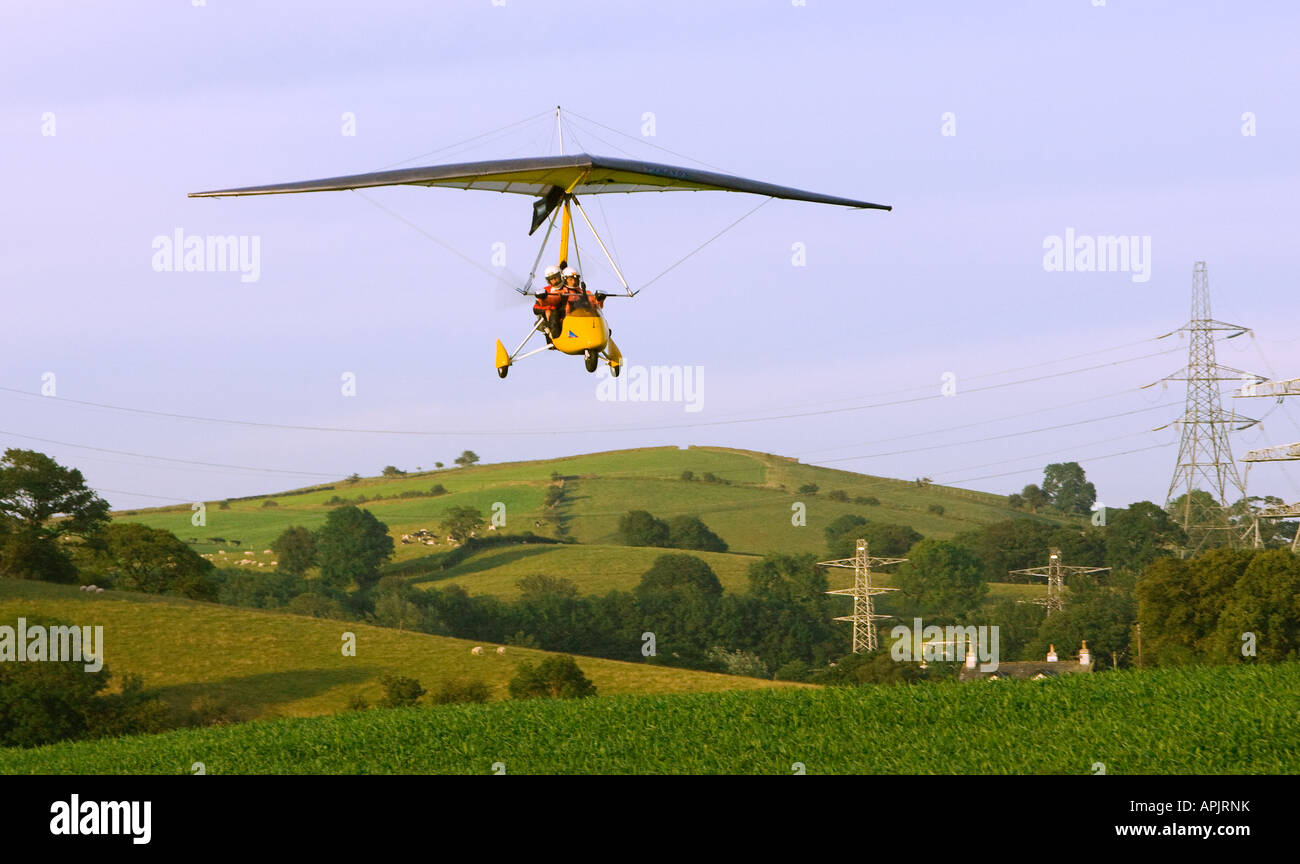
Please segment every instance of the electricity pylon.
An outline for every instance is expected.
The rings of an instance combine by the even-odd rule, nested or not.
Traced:
[[[868,545],[866,539],[857,539],[855,557],[824,562],[819,562],[819,566],[854,569],[854,587],[846,589],[829,590],[826,594],[843,595],[854,597],[852,616],[837,617],[833,620],[849,621],[853,623],[852,644],[852,653],[870,652],[876,650],[878,645],[875,621],[891,617],[887,615],[878,615],[874,613],[873,597],[897,589],[872,586],[871,581],[872,568],[904,562],[908,559],[871,557],[868,553]]]
[[[1178,460],[1166,498],[1167,509],[1181,492],[1183,500],[1174,517],[1188,536],[1188,547],[1192,552],[1200,549],[1217,533],[1226,532],[1227,544],[1233,545],[1237,539],[1228,520],[1229,494],[1236,499],[1245,498],[1245,488],[1232,456],[1227,432],[1248,428],[1259,421],[1222,409],[1219,382],[1255,379],[1259,376],[1218,364],[1215,353],[1216,332],[1232,331],[1228,338],[1234,338],[1248,332],[1248,328],[1215,320],[1211,315],[1208,276],[1205,261],[1194,264],[1191,318],[1186,324],[1160,338],[1182,331],[1190,336],[1187,369],[1161,380],[1183,380],[1188,382],[1184,414],[1175,423],[1181,424],[1182,430]],[[1207,492],[1217,506],[1213,506],[1193,495],[1195,491]]]
[[[1025,568],[1008,572],[1012,575],[1022,575],[1045,576],[1047,580],[1047,594],[1045,598],[1039,598],[1029,601],[1045,607],[1048,616],[1063,609],[1064,601],[1064,578],[1066,574],[1075,575],[1088,575],[1109,570],[1109,567],[1090,567],[1062,564],[1061,551],[1057,548],[1050,548],[1049,553],[1049,563],[1045,567]]]
[[[1244,385],[1236,395],[1243,398],[1256,397],[1276,397],[1279,402],[1286,396],[1300,395],[1300,377],[1283,380],[1264,380]],[[1290,444],[1250,450],[1243,456],[1242,461],[1247,463],[1246,473],[1248,477],[1251,464],[1256,462],[1300,460],[1300,442]],[[1255,513],[1253,523],[1245,536],[1253,536],[1253,545],[1257,548],[1264,546],[1258,526],[1261,519],[1288,519],[1300,515],[1300,503],[1287,505],[1267,507]],[[1291,544],[1292,551],[1300,551],[1300,528],[1298,528]]]

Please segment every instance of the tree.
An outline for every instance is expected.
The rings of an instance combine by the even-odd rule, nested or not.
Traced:
[[[634,592],[638,606],[644,617],[646,630],[655,632],[660,650],[683,657],[701,657],[710,644],[712,624],[722,592],[722,586],[713,570],[701,559],[685,554],[668,554],[659,556],[642,578]]]
[[[271,543],[271,548],[277,556],[277,567],[280,572],[300,577],[305,575],[306,571],[316,563],[317,551],[316,539],[311,531],[301,526],[293,526],[284,530],[276,540]]]
[[[1048,464],[1044,471],[1044,479],[1041,490],[1050,503],[1058,510],[1065,513],[1080,515],[1087,514],[1096,501],[1095,485],[1087,481],[1084,469],[1076,462]]]
[[[669,545],[671,532],[667,523],[656,518],[646,510],[627,511],[620,519],[617,530],[620,541],[625,545],[664,547]]]
[[[1050,500],[1040,487],[1034,484],[1030,484],[1023,487],[1020,497],[1024,505],[1029,507],[1031,512],[1037,513],[1039,509],[1049,504]]]
[[[1112,657],[1117,659],[1127,654],[1135,617],[1135,604],[1127,593],[1093,584],[1084,578],[1070,587],[1068,598],[1063,609],[1044,619],[1034,651],[1034,660],[1046,656],[1047,645],[1055,645],[1060,650],[1077,651],[1085,639],[1098,665]]]
[[[566,655],[548,656],[536,666],[528,662],[519,664],[517,674],[509,683],[510,697],[516,699],[541,698],[582,698],[595,695],[597,689],[582,671],[572,656]]]
[[[867,540],[869,553],[874,556],[895,557],[906,555],[913,546],[923,540],[923,535],[906,525],[890,523],[870,523],[862,529],[862,537]]]
[[[1248,641],[1254,642],[1254,656],[1267,663],[1300,658],[1300,559],[1288,550],[1267,550],[1256,553],[1239,580],[1233,586],[1231,597],[1220,614],[1211,646],[1212,656],[1216,659],[1231,662],[1241,662],[1251,655],[1243,651]]]
[[[0,572],[13,577],[61,582],[76,582],[76,572],[69,558],[59,544],[60,539],[69,536],[86,537],[108,522],[110,505],[87,487],[81,471],[65,468],[40,452],[10,448],[0,460],[0,543]]]
[[[674,548],[718,552],[726,552],[729,546],[701,520],[696,516],[676,516],[668,521],[669,539],[667,545]]]
[[[479,509],[468,506],[455,506],[444,512],[440,530],[454,541],[460,543],[465,541],[485,525],[485,518]]]
[[[1233,587],[1246,571],[1254,555],[1252,551],[1213,549],[1194,559],[1159,558],[1148,565],[1136,587],[1139,614],[1145,645],[1160,664],[1190,660],[1211,648],[1211,637],[1218,627],[1219,617],[1232,597]]]
[[[388,465],[383,468],[381,474],[385,477],[396,477],[403,476],[407,473],[393,465]]]
[[[465,467],[471,466],[478,462],[480,457],[471,450],[466,450],[454,460],[455,464]]]
[[[385,690],[385,695],[378,705],[387,708],[413,706],[426,691],[417,679],[408,677],[385,674],[379,679]]]
[[[193,599],[216,600],[216,590],[210,579],[214,566],[169,531],[151,528],[139,523],[114,523],[104,528],[94,540],[100,551],[86,568],[88,575],[102,575],[108,578],[116,589],[156,594],[175,594]]]
[[[330,511],[323,526],[316,533],[317,554],[322,582],[326,587],[335,591],[344,591],[353,580],[363,590],[379,580],[379,569],[394,553],[394,544],[386,526],[372,514],[353,505],[347,505]]]
[[[1140,573],[1156,559],[1173,555],[1177,548],[1186,542],[1186,535],[1165,510],[1149,501],[1131,503],[1127,509],[1108,511],[1104,538],[1107,563],[1113,568],[1135,574]]]
[[[854,514],[845,514],[836,518],[824,529],[829,557],[835,559],[852,557],[856,551],[856,540],[861,536],[863,527],[868,524],[868,520],[864,517]]]
[[[983,578],[983,565],[971,550],[953,541],[929,539],[917,542],[908,553],[908,562],[900,567],[895,582],[899,590],[902,617],[942,617],[959,618],[968,614],[977,606],[987,592],[987,585]]]

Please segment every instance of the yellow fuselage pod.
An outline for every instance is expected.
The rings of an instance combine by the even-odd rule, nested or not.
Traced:
[[[557,350],[570,355],[581,354],[588,350],[600,351],[604,349],[609,339],[609,327],[598,309],[572,309],[565,315],[559,337],[553,339],[552,343]]]

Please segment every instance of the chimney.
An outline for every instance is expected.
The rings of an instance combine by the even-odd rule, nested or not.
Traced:
[[[1083,640],[1081,649],[1079,655],[1079,661],[1081,665],[1089,665],[1091,662],[1091,656],[1085,640]]]
[[[1047,662],[1058,662],[1058,656],[1054,649],[1054,645],[1049,644],[1049,651],[1046,658]]]

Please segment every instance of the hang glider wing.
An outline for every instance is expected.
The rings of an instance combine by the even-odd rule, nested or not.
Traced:
[[[222,197],[363,189],[397,185],[413,185],[483,190],[530,195],[542,199],[534,203],[534,230],[566,194],[579,195],[681,190],[696,191],[729,191],[861,209],[891,210],[890,206],[836,196],[821,194],[699,169],[584,154],[497,160],[392,170],[322,179],[191,193],[188,197]]]

